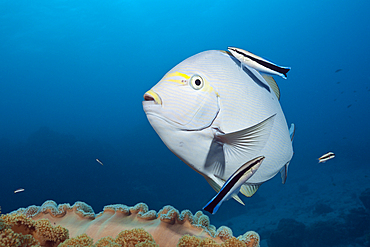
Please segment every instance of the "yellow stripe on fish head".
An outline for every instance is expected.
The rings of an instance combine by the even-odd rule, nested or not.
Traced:
[[[200,90],[204,92],[212,93],[213,92],[218,96],[216,97],[220,97],[216,90],[214,90],[214,89],[206,79],[196,74],[190,76],[187,74],[176,71],[177,72],[168,73],[161,79],[164,80],[177,83],[184,85],[191,83],[192,82],[188,80],[190,80],[196,76],[198,76],[203,80],[204,84]]]
[[[161,100],[161,117],[177,125],[182,129],[194,130],[204,128],[210,125],[216,117],[219,110],[218,99],[219,95],[207,80],[201,76],[193,72],[189,73],[178,70],[171,70],[148,93],[157,103]],[[154,97],[150,92],[154,92],[155,93]]]

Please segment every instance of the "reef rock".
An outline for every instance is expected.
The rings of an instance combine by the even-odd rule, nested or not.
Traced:
[[[276,230],[272,232],[267,242],[269,247],[300,247],[302,246],[305,232],[305,225],[293,219],[281,219]]]

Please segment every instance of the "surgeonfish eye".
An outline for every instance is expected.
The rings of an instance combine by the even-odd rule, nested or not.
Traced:
[[[190,84],[193,89],[197,90],[201,89],[204,85],[204,82],[202,77],[198,75],[193,75],[190,79]]]

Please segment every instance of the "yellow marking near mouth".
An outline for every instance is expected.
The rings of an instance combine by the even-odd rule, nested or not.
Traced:
[[[146,94],[148,94],[153,97],[154,100],[157,104],[162,105],[162,103],[161,99],[158,94],[151,90],[147,91]]]

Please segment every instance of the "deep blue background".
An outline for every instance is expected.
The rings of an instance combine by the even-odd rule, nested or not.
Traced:
[[[31,205],[41,205],[45,200],[52,199],[59,203],[73,203],[78,200],[88,203],[99,213],[106,204],[119,203],[131,205],[144,201],[152,209],[158,210],[168,203],[180,210],[189,209],[196,212],[215,194],[204,179],[184,164],[166,148],[149,124],[142,109],[143,94],[160,80],[165,73],[182,60],[201,51],[213,49],[225,49],[229,46],[240,47],[267,58],[281,65],[293,67],[286,80],[275,78],[281,90],[281,101],[288,123],[294,122],[297,128],[294,144],[295,155],[290,167],[287,185],[282,186],[277,179],[266,183],[257,194],[263,195],[263,190],[273,191],[288,186],[290,177],[303,176],[315,178],[315,174],[322,171],[316,159],[328,151],[334,151],[337,156],[332,168],[351,177],[350,171],[356,167],[369,166],[370,74],[370,28],[369,1],[255,1],[201,1],[197,3],[170,1],[107,1],[85,0],[68,1],[44,0],[24,1],[1,0],[0,7],[0,204],[3,213]],[[234,216],[248,212],[233,201],[223,205],[213,221],[221,223],[224,215]],[[14,194],[13,190],[25,188],[23,193]],[[103,166],[95,162],[96,157],[103,162]],[[266,198],[265,203],[273,203]]]

